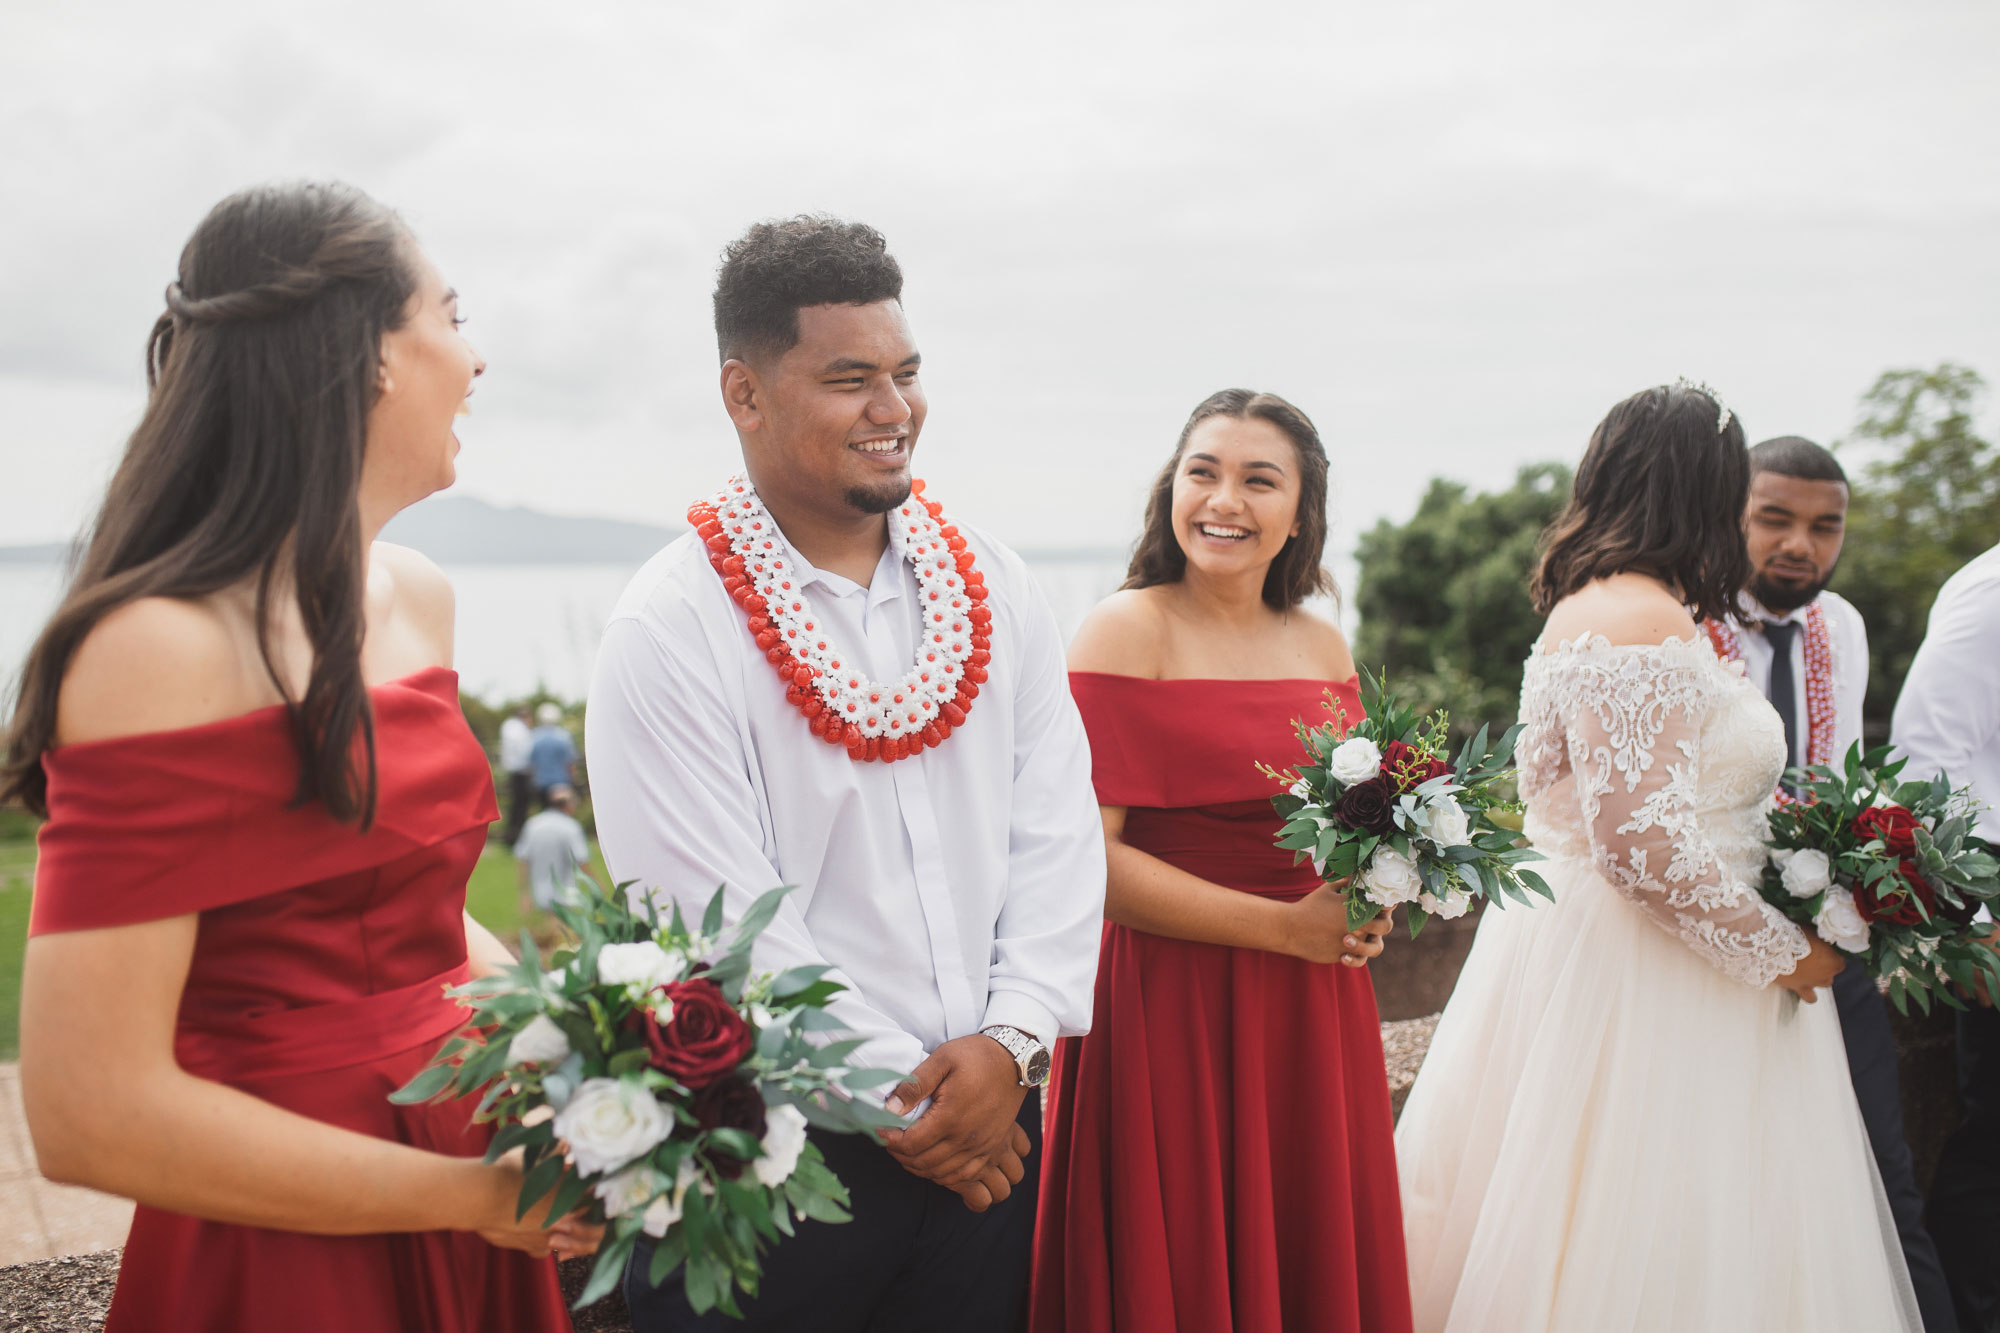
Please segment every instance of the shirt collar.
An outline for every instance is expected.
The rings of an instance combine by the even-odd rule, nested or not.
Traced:
[[[1814,602],[1809,602],[1789,612],[1780,614],[1765,607],[1747,592],[1740,596],[1738,619],[1746,627],[1755,628],[1762,622],[1768,621],[1782,623],[1802,623]]]
[[[864,587],[843,575],[816,567],[787,542],[787,550],[798,574],[801,587],[809,587],[817,583],[829,596],[843,598],[859,593],[867,593],[867,604],[872,607],[901,597],[903,593],[901,567],[905,563],[893,540],[886,546],[868,585]]]

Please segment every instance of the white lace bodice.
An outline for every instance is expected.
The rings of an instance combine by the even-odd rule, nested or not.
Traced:
[[[1601,635],[1585,635],[1531,655],[1524,674],[1518,759],[1528,838],[1550,858],[1589,857],[1602,878],[1712,965],[1734,979],[1759,988],[1786,973],[1810,950],[1800,928],[1762,900],[1755,887],[1765,859],[1766,816],[1786,755],[1781,719],[1733,663],[1724,663],[1698,635],[1656,644],[1613,645]]]

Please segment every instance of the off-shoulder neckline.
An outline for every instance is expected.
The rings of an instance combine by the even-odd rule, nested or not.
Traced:
[[[1072,677],[1088,677],[1152,685],[1208,684],[1239,686],[1244,685],[1308,685],[1324,688],[1359,684],[1359,672],[1341,680],[1313,677],[1253,678],[1215,678],[1205,677],[1159,678],[1140,677],[1117,673],[1071,670],[1068,674]]]
[[[287,704],[275,703],[226,717],[184,727],[138,732],[95,740],[68,743],[45,752],[44,758],[82,753],[95,753],[113,747],[195,736],[203,733],[247,725],[287,711]],[[375,683],[366,687],[370,695],[397,688],[418,688],[415,683],[425,678],[440,674],[456,680],[458,674],[452,667],[433,664],[395,678]]]
[[[1612,643],[1606,635],[1593,631],[1586,631],[1571,638],[1557,640],[1554,645],[1545,648],[1538,637],[1532,656],[1539,658],[1568,653],[1615,651],[1627,649],[1695,648],[1704,644],[1703,636],[1698,629],[1684,637],[1674,636],[1655,642]]]

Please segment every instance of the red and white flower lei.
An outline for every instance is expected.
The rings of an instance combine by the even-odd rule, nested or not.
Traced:
[[[871,680],[825,630],[800,586],[783,536],[746,477],[731,478],[712,500],[695,502],[686,515],[709,550],[709,560],[747,616],[746,627],[786,685],[786,697],[807,718],[811,733],[831,744],[844,745],[853,760],[893,762],[942,743],[967,717],[990,663],[992,611],[985,604],[989,592],[962,535],[944,517],[939,503],[923,498],[924,482],[912,482],[912,496],[888,515],[889,541],[914,568],[925,625],[911,668],[891,683]]]
[[[1835,715],[1835,705],[1832,676],[1832,649],[1823,611],[1816,600],[1807,607],[1804,622],[1805,697],[1808,726],[1805,761],[1807,767],[1831,763]],[[1742,658],[1737,630],[1729,623],[1704,619],[1703,628],[1716,652],[1725,660],[1741,662]]]

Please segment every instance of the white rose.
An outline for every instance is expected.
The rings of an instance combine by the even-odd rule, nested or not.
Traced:
[[[1423,888],[1416,861],[1388,845],[1379,845],[1375,851],[1363,876],[1363,882],[1370,900],[1381,906],[1387,907],[1416,900]]]
[[[546,1015],[538,1015],[514,1036],[508,1048],[508,1063],[543,1064],[561,1063],[571,1054],[572,1047],[563,1030]]]
[[[599,1181],[593,1188],[593,1192],[602,1202],[607,1216],[617,1217],[646,1206],[660,1187],[662,1179],[651,1167],[640,1165],[618,1172]]]
[[[1796,854],[1794,849],[1783,848],[1774,846],[1768,849],[1768,856],[1772,865],[1782,871],[1789,863],[1792,857]]]
[[[1456,919],[1464,915],[1471,908],[1471,894],[1460,892],[1450,892],[1442,900],[1427,891],[1419,895],[1418,904],[1426,912],[1445,920]]]
[[[1852,893],[1847,891],[1829,892],[1814,919],[1815,931],[1827,942],[1849,953],[1863,953],[1870,947],[1871,925],[1863,918],[1855,904]]]
[[[1365,781],[1375,776],[1380,770],[1382,758],[1381,752],[1374,742],[1364,737],[1354,737],[1343,742],[1333,750],[1328,760],[1328,770],[1331,776],[1345,786]]]
[[[767,1116],[767,1131],[762,1140],[763,1155],[753,1161],[752,1165],[758,1179],[763,1186],[774,1188],[782,1184],[795,1170],[803,1147],[807,1140],[807,1119],[796,1107],[785,1105],[769,1109]]]
[[[1439,847],[1466,845],[1470,842],[1469,818],[1461,806],[1449,795],[1432,800],[1428,808],[1427,832],[1431,840]]]
[[[1313,796],[1312,789],[1308,783],[1302,779],[1292,784],[1288,790],[1291,795],[1300,799],[1310,801]]]
[[[1804,849],[1796,852],[1782,868],[1781,883],[1794,897],[1802,899],[1809,898],[1828,889],[1833,882],[1830,861],[1824,852],[1814,849]]]
[[[670,1114],[639,1083],[605,1078],[586,1079],[554,1119],[555,1135],[568,1143],[572,1160],[581,1174],[594,1175],[617,1168],[644,1154],[668,1136],[674,1123]]]
[[[669,954],[656,943],[649,940],[630,943],[605,945],[600,949],[597,966],[599,982],[608,985],[628,985],[644,991],[679,980],[683,965],[682,960]]]
[[[657,1239],[664,1237],[671,1226],[682,1219],[686,1192],[701,1175],[691,1156],[682,1160],[671,1195],[662,1194],[649,1204],[642,1216],[641,1229],[648,1235]],[[708,1190],[707,1181],[702,1181],[704,1192]]]

